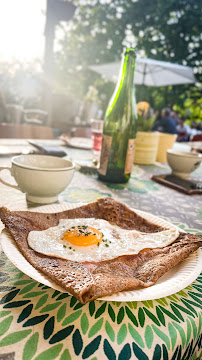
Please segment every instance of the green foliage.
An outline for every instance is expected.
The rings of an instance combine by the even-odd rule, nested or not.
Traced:
[[[114,89],[114,84],[107,82],[102,82],[97,74],[88,69],[89,65],[110,62],[119,60],[124,46],[135,46],[139,51],[138,55],[160,60],[169,61],[187,65],[194,67],[198,81],[202,76],[200,72],[201,56],[201,49],[199,45],[201,29],[200,12],[200,2],[196,0],[170,0],[170,2],[141,0],[133,1],[116,0],[112,1],[96,0],[89,1],[77,0],[77,13],[68,28],[63,25],[64,36],[60,41],[61,50],[56,54],[57,72],[58,77],[69,90],[81,98],[86,94],[89,85],[95,85],[102,100],[103,111],[105,109]],[[136,85],[136,93],[137,101],[147,100],[153,108],[158,109],[175,104],[182,107],[185,99],[181,97],[188,89],[191,93],[194,86],[191,84],[156,88]]]
[[[198,87],[199,88],[194,88],[193,91],[190,91],[186,93],[186,98],[185,98],[182,106],[178,105],[179,104],[174,105],[174,109],[179,115],[184,117],[187,121],[187,123],[198,122],[202,121],[202,98],[201,96],[202,88]]]
[[[147,118],[143,116],[140,116],[139,114],[138,119],[138,131],[151,131],[153,123],[154,123],[154,119],[156,118],[153,117]]]

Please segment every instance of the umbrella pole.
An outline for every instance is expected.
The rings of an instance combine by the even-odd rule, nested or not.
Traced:
[[[140,94],[140,101],[143,101],[143,97],[142,99],[144,93],[145,79],[147,71],[147,64],[145,64],[144,67],[143,71],[143,75],[142,86],[143,84]]]

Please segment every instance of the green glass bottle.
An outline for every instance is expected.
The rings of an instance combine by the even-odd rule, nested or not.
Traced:
[[[123,183],[129,180],[132,168],[134,156],[136,131],[137,125],[137,116],[134,86],[134,73],[136,60],[135,49],[131,48],[127,48],[125,51],[119,76],[116,88],[106,111],[104,123],[102,145],[100,160],[100,166],[98,170],[98,176],[100,180],[110,182]]]

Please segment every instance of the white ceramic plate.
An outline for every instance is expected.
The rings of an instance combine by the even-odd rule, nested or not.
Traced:
[[[74,148],[90,150],[92,149],[92,145],[93,145],[92,139],[88,138],[80,137],[71,137],[73,138],[68,138],[66,141],[67,145]]]
[[[202,269],[202,253],[199,248],[195,253],[191,254],[188,259],[183,261],[172,269],[159,279],[157,283],[151,287],[138,290],[120,292],[111,296],[102,297],[102,300],[115,301],[141,301],[157,299],[173,294],[183,289],[194,281],[200,273]],[[33,267],[23,256],[18,249],[14,241],[7,231],[3,230],[1,237],[1,242],[3,250],[11,262],[18,268],[27,275],[39,282],[50,287],[65,293],[66,291]],[[83,204],[75,204],[65,203],[63,204],[52,204],[33,209],[30,211],[49,212],[57,212],[77,207]],[[141,216],[161,226],[173,228],[177,227],[162,219],[147,213],[133,209]]]

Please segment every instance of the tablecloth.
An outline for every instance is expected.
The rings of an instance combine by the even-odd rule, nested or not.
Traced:
[[[74,297],[58,291],[37,282],[23,273],[12,264],[2,251],[0,265],[0,359],[47,360],[57,359],[61,360],[80,359],[101,360],[99,359],[120,360],[134,359],[148,360],[202,359],[202,274],[191,284],[183,290],[164,298],[139,302],[120,302],[97,300],[84,305],[80,304]],[[102,197],[109,196],[124,203],[132,208],[146,211],[170,221],[186,231],[197,234],[202,234],[202,205],[201,196],[189,196],[155,183],[149,179],[151,175],[169,172],[168,167],[160,165],[148,166],[134,166],[130,181],[126,184],[111,184],[100,182],[95,174],[84,174],[76,171],[70,186],[59,196],[59,203],[67,202],[76,203],[88,203]],[[25,196],[20,191],[12,189],[0,183],[0,206],[4,205],[13,210],[24,210],[34,206],[26,203]],[[88,159],[89,153],[85,151],[71,150],[67,151],[73,159]],[[202,172],[200,167],[193,175],[200,178]],[[3,176],[9,177],[7,173]],[[8,162],[8,158],[3,161]]]

